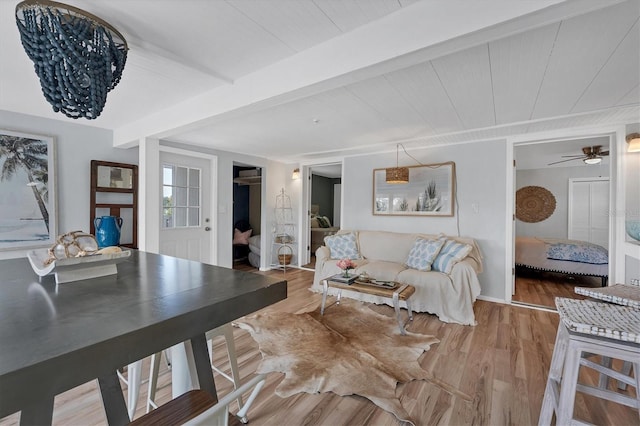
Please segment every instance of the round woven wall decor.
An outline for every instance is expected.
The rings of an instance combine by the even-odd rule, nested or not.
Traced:
[[[556,200],[552,193],[543,187],[535,186],[527,186],[520,189],[516,192],[516,218],[524,222],[533,223],[541,222],[551,216],[555,210],[556,206]]]

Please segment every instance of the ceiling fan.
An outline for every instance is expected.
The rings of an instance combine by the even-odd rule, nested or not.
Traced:
[[[581,160],[585,163],[590,165],[595,164],[599,164],[602,160],[602,156],[609,156],[609,151],[603,151],[601,145],[595,146],[582,147],[583,155],[575,155],[561,156],[564,157],[568,157],[568,159],[558,161],[547,164],[552,165],[565,162],[576,160]]]

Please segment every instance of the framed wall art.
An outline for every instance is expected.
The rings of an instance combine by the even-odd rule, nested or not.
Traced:
[[[455,162],[450,162],[409,167],[409,183],[386,183],[386,169],[373,169],[373,214],[392,216],[400,215],[423,216],[454,216],[455,184]]]
[[[0,212],[0,250],[11,250],[35,247],[52,246],[57,235],[57,223],[54,139],[50,137],[0,130]]]

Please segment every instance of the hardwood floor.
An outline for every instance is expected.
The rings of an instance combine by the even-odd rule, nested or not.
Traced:
[[[516,291],[512,298],[513,301],[536,306],[548,307],[555,310],[555,297],[564,297],[578,299],[584,299],[585,297],[575,293],[575,287],[592,287],[596,288],[601,287],[601,279],[596,277],[580,276],[570,276],[566,274],[532,270],[532,269],[517,267],[516,272],[515,286]]]
[[[426,382],[416,381],[399,386],[398,392],[403,405],[419,424],[464,425],[531,425],[537,423],[559,318],[555,313],[515,306],[479,301],[474,306],[478,325],[474,327],[443,323],[431,314],[415,314],[415,320],[408,327],[409,331],[435,335],[441,342],[420,357],[420,364],[438,378],[473,396],[472,403],[463,401]],[[249,413],[250,425],[399,425],[395,418],[366,399],[358,396],[341,397],[333,394],[300,394],[284,399],[275,395],[274,390],[283,378],[282,374],[270,374],[266,384]],[[105,425],[106,421],[96,383],[92,381],[56,397],[53,421],[55,425]],[[284,276],[288,281],[288,299],[265,309],[293,312],[312,310],[320,304],[320,295],[309,291],[313,272],[288,268],[285,275],[282,271],[256,272],[262,274]],[[576,414],[580,419],[597,424],[628,425],[639,423],[638,413],[633,409],[579,394],[576,404]],[[261,358],[257,345],[246,331],[234,328],[237,355],[242,377],[248,377],[254,373]],[[166,371],[159,378],[158,403],[167,402],[170,397],[170,373]],[[216,365],[227,365],[223,339],[214,340],[214,361]],[[216,384],[221,395],[231,390],[231,383],[216,375]],[[143,414],[147,385],[143,385],[136,417]],[[1,426],[18,424],[19,414],[0,420]],[[377,312],[393,316],[392,307],[371,305]],[[584,382],[595,383],[597,378],[582,374]],[[635,390],[629,386],[628,394],[635,395]]]

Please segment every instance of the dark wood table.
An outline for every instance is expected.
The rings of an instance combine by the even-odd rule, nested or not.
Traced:
[[[200,387],[216,395],[206,344],[205,332],[286,298],[287,294],[286,281],[191,261],[133,250],[130,259],[118,265],[118,274],[56,285],[53,276],[44,277],[40,282],[26,258],[0,260],[0,418],[21,410],[21,424],[51,424],[55,395],[97,378],[109,424],[125,424],[129,422],[126,406],[116,372],[121,367],[181,342],[190,341]]]

